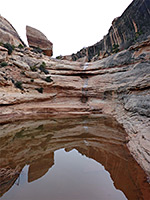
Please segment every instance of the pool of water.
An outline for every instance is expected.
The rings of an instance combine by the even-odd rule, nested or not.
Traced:
[[[133,200],[140,199],[148,199],[150,195],[150,186],[146,179],[146,175],[132,157],[126,147],[126,134],[123,128],[113,119],[105,116],[94,118],[60,119],[52,119],[40,121],[30,121],[4,125],[0,127],[0,168],[2,173],[0,183],[0,200],[74,200],[118,200],[129,199]]]

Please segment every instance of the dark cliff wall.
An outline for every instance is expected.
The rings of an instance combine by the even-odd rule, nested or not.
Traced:
[[[121,16],[113,20],[112,25],[109,30],[108,34],[99,42],[93,45],[86,48],[82,49],[78,52],[76,54],[72,54],[71,56],[74,61],[84,57],[86,56],[87,57],[87,61],[96,60],[107,56],[120,50],[122,50],[129,47],[130,45],[134,44],[138,41],[142,41],[142,40],[147,38],[148,35],[150,35],[150,0],[134,0],[128,7]]]

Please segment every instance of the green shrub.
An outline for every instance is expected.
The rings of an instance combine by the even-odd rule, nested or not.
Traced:
[[[42,62],[42,63],[39,68],[41,72],[44,72],[45,74],[49,74],[49,72],[50,71],[46,70],[46,66],[45,62]]]
[[[7,82],[8,78],[5,76],[4,77],[4,78]]]
[[[21,75],[25,75],[25,71],[21,71],[20,73]]]
[[[22,90],[23,89],[22,85],[22,81],[16,81],[14,84],[16,88],[18,88]]]
[[[53,81],[50,76],[49,76],[45,78],[45,81],[48,82],[52,82]]]
[[[42,87],[40,88],[36,88],[36,89],[39,93],[43,93],[43,88]]]
[[[8,65],[8,63],[7,62],[3,62],[0,64],[2,68],[3,67],[4,67]]]
[[[35,53],[43,53],[43,50],[41,48],[37,47],[33,47],[33,50],[31,50]]]
[[[14,85],[15,83],[15,82],[13,78],[9,79],[11,80]]]
[[[30,66],[31,71],[36,72],[37,70],[37,68],[35,64],[34,66]]]
[[[57,59],[62,59],[62,55],[60,55],[55,58]]]
[[[5,43],[3,46],[8,49],[8,53],[10,56],[15,47],[12,45],[8,43]]]
[[[25,47],[21,44],[19,44],[18,47],[19,49],[23,49]]]
[[[34,79],[29,80],[33,83],[34,81]]]

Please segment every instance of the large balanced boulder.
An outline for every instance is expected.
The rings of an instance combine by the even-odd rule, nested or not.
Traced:
[[[24,43],[23,42],[14,28],[6,19],[1,16],[0,17],[0,43],[8,43],[12,45],[17,46],[20,44],[24,46]]]
[[[35,48],[39,48],[48,56],[52,56],[53,54],[53,45],[47,38],[43,33],[36,29],[29,26],[26,26],[26,34],[29,46]]]

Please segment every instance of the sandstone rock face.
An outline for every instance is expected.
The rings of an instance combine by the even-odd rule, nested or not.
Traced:
[[[53,54],[53,45],[47,38],[43,33],[36,29],[29,26],[26,26],[26,32],[28,43],[30,47],[40,48],[47,56],[52,56]]]
[[[59,60],[35,53],[26,48],[22,50],[14,50],[12,54],[7,58],[7,66],[0,67],[0,123],[3,124],[15,121],[22,120],[41,119],[51,117],[59,118],[63,117],[92,116],[108,115],[114,117],[125,129],[128,134],[126,139],[128,147],[134,157],[146,172],[150,175],[150,134],[150,119],[149,121],[150,112],[150,37],[149,39],[130,47],[130,48],[117,53],[108,57],[95,62],[87,63],[75,62],[63,60]]]
[[[8,55],[8,50],[5,48],[1,46],[0,47],[0,62],[6,61],[6,59]]]
[[[101,42],[91,47],[94,50],[84,49],[84,56],[79,57],[81,62],[76,62],[51,58],[40,53],[33,52],[32,48],[16,49],[9,56],[6,48],[0,47],[0,124],[4,124],[11,123],[15,121],[41,119],[49,118],[47,117],[64,118],[82,116],[102,116],[102,115],[114,117],[120,124],[122,124],[128,135],[125,140],[130,151],[134,157],[149,176],[150,176],[150,107],[150,58],[149,5],[149,0],[135,0],[127,9],[122,16],[114,21],[113,25],[108,34]],[[42,33],[33,28],[27,27],[27,35],[30,47],[39,47],[45,51],[52,52],[52,45]],[[107,50],[108,54],[103,56],[104,58],[91,63],[85,62],[91,60],[98,52]],[[118,45],[113,50],[113,54],[109,51],[113,45]],[[35,180],[33,173],[30,180]],[[137,39],[132,41],[135,34]],[[122,51],[117,52],[118,46]],[[7,31],[9,36],[11,31]],[[13,38],[17,37],[14,33]],[[86,149],[83,153],[87,154]],[[131,41],[128,41],[131,35]],[[48,169],[45,169],[42,174]],[[83,60],[81,57],[85,57]],[[6,29],[4,28],[3,33]]]
[[[147,38],[147,37],[150,33],[150,1],[148,0],[134,0],[125,11],[121,16],[113,20],[112,25],[109,30],[108,34],[99,42],[94,45],[88,47],[80,50],[80,51],[75,54],[72,54],[72,60],[77,60],[86,57],[88,61],[92,61],[100,59],[106,57],[115,52],[125,49],[134,44]]]
[[[20,44],[24,46],[24,44],[22,40],[20,38],[18,34],[11,24],[4,18],[1,15],[0,18],[0,42],[3,43],[8,43],[12,45],[17,46]]]

